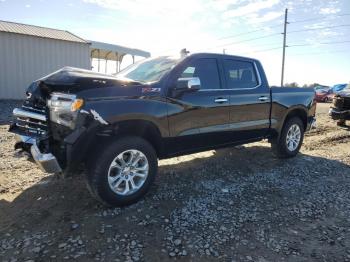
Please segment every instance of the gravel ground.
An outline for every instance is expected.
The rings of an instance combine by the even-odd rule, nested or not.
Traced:
[[[256,261],[350,261],[350,129],[337,127],[327,116],[329,104],[318,104],[318,128],[307,135],[300,154],[293,159],[279,160],[272,156],[268,142],[262,142],[226,149],[206,152],[160,161],[159,174],[153,187],[144,200],[125,208],[107,209],[92,199],[86,189],[83,174],[65,180],[42,173],[35,165],[13,151],[14,136],[7,132],[11,109],[19,103],[0,100],[0,261],[60,261],[65,260],[88,261]]]

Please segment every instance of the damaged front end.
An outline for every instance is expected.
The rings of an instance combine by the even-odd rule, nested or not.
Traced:
[[[15,149],[22,149],[30,153],[33,158],[43,171],[50,173],[58,173],[62,171],[62,170],[56,158],[53,154],[49,152],[48,133],[48,125],[47,116],[45,108],[38,109],[38,107],[30,106],[26,103],[20,108],[15,108],[13,111],[13,115],[15,116],[16,120],[14,124],[12,124],[9,131],[16,134],[16,140]]]
[[[50,173],[60,173],[66,166],[67,162],[66,149],[67,145],[62,141],[67,137],[77,128],[78,109],[83,105],[83,100],[78,98],[74,95],[61,93],[51,93],[45,104],[37,104],[43,98],[33,98],[31,97],[27,98],[21,108],[16,108],[12,111],[16,121],[11,126],[9,131],[16,134],[16,141],[15,148],[24,150],[30,153],[33,158],[43,171]]]
[[[100,85],[104,86],[110,79],[102,80],[100,75],[95,76],[90,73],[84,77],[85,70],[77,70],[70,68],[65,68],[35,82],[27,89],[27,97],[21,108],[14,108],[13,113],[15,120],[11,125],[9,131],[16,134],[16,138],[15,149],[20,149],[29,153],[42,170],[48,173],[60,173],[72,169],[71,163],[78,164],[81,162],[83,155],[83,150],[87,148],[88,140],[86,132],[103,124],[108,124],[98,113],[92,110],[82,110],[84,103],[83,98],[77,96],[78,93],[89,88],[96,88]],[[84,81],[86,85],[81,85],[80,81]]]
[[[330,115],[332,119],[342,121],[350,120],[350,91],[346,91],[334,96],[333,103],[332,107],[330,108],[329,115]]]

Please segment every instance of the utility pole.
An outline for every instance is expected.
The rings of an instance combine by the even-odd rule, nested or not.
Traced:
[[[287,47],[286,44],[286,37],[287,23],[288,25],[287,18],[288,14],[288,10],[286,7],[285,12],[284,26],[283,39],[283,49],[282,60],[282,64],[281,81],[281,87],[283,87],[284,81],[284,73],[285,57],[285,48]]]

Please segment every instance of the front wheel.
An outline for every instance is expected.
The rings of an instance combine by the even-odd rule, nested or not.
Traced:
[[[278,139],[276,139],[271,142],[272,150],[275,155],[280,158],[285,158],[294,157],[299,151],[303,141],[304,133],[304,126],[300,118],[296,117],[288,119],[284,126]]]
[[[139,137],[126,137],[117,140],[105,148],[93,165],[89,168],[87,178],[88,186],[92,194],[99,200],[105,204],[112,206],[122,206],[131,204],[137,201],[146,194],[156,175],[157,171],[157,155],[152,145],[145,140]]]

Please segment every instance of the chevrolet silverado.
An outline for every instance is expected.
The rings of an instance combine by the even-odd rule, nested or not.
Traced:
[[[298,153],[303,141],[304,132],[308,131],[315,122],[315,114],[316,104],[313,89],[297,88],[269,87],[262,65],[258,60],[244,57],[217,54],[199,53],[177,58],[164,56],[142,60],[130,66],[114,76],[101,74],[86,70],[68,67],[63,68],[32,83],[26,91],[27,97],[22,106],[13,110],[15,120],[10,127],[10,132],[17,134],[15,148],[29,152],[40,168],[46,172],[72,174],[76,167],[82,165],[86,167],[86,177],[88,188],[97,199],[108,205],[117,206],[130,204],[140,199],[150,187],[157,173],[158,160],[191,153],[254,142],[266,139],[271,143],[274,154],[281,158],[293,157]]]

